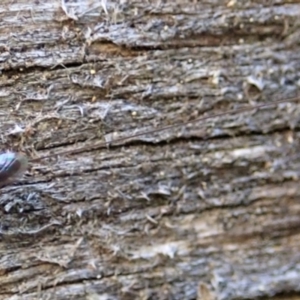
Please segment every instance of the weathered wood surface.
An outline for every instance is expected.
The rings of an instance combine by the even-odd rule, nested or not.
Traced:
[[[34,162],[22,179],[1,189],[0,299],[253,299],[259,296],[299,300],[300,282],[299,152],[300,146],[299,116],[300,105],[296,102],[242,113],[233,113],[160,132],[136,137],[107,148],[103,147]],[[213,0],[200,3],[193,1],[20,1],[2,0],[0,6],[0,60],[1,78],[0,99],[1,149],[22,151],[35,158],[133,134],[172,124],[251,105],[266,103],[296,95],[299,88],[300,63],[299,30],[300,1],[231,1],[221,4]]]

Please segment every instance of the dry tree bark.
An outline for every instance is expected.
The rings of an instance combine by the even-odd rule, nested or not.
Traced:
[[[299,157],[300,135],[299,119],[300,105],[296,102],[271,106],[264,109],[233,113],[154,133],[138,136],[103,148],[94,144],[213,114],[288,98],[297,95],[300,78],[299,24],[300,2],[283,0],[263,1],[142,1],[65,1],[2,0],[1,4],[0,51],[1,84],[0,93],[1,150],[23,151],[33,159],[55,153],[61,153],[56,157],[32,162],[23,178],[2,188],[0,196],[1,220],[0,299],[254,299],[258,297],[280,299],[300,299],[300,248]],[[62,154],[78,147],[88,147],[75,154]]]

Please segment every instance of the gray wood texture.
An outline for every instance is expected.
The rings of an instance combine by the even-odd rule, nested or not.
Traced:
[[[299,152],[300,142],[299,119],[300,105],[297,101],[241,112],[241,108],[282,100],[297,95],[300,83],[299,1],[214,1],[108,1],[43,1],[1,0],[0,7],[0,129],[1,150],[21,151],[33,160],[24,176],[0,189],[0,299],[179,299],[296,299],[300,299],[300,225]],[[226,112],[227,114],[157,132],[136,136],[105,147],[98,142],[110,141],[170,125]],[[42,160],[36,159],[56,153],[60,155]],[[74,155],[69,152],[81,148]]]

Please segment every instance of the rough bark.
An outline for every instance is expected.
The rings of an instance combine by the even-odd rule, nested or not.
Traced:
[[[33,159],[55,153],[59,156],[32,163],[23,178],[1,188],[0,205],[1,258],[0,263],[0,299],[254,299],[258,297],[278,299],[300,299],[300,260],[299,148],[300,144],[299,118],[300,106],[297,102],[271,106],[265,109],[231,113],[182,126],[121,141],[108,148],[94,144],[213,114],[287,98],[297,94],[300,73],[299,21],[300,1],[205,1],[93,1],[20,1],[2,0],[0,6],[0,66],[2,74],[0,84],[0,129],[2,150],[24,151]],[[62,153],[83,146],[88,148],[75,154]]]

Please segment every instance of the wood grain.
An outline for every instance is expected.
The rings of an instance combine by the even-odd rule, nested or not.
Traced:
[[[258,299],[298,299],[300,287],[299,151],[300,143],[299,119],[300,103],[293,102],[224,115],[125,140],[109,147],[101,147],[71,155],[63,152],[173,124],[287,98],[298,95],[300,70],[299,25],[300,1],[230,1],[221,3],[213,0],[202,2],[182,0],[172,1],[41,1],[3,0],[0,5],[0,128],[1,150],[25,152],[32,160],[56,153],[60,155],[31,163],[27,172],[21,179],[0,189],[0,299]]]

